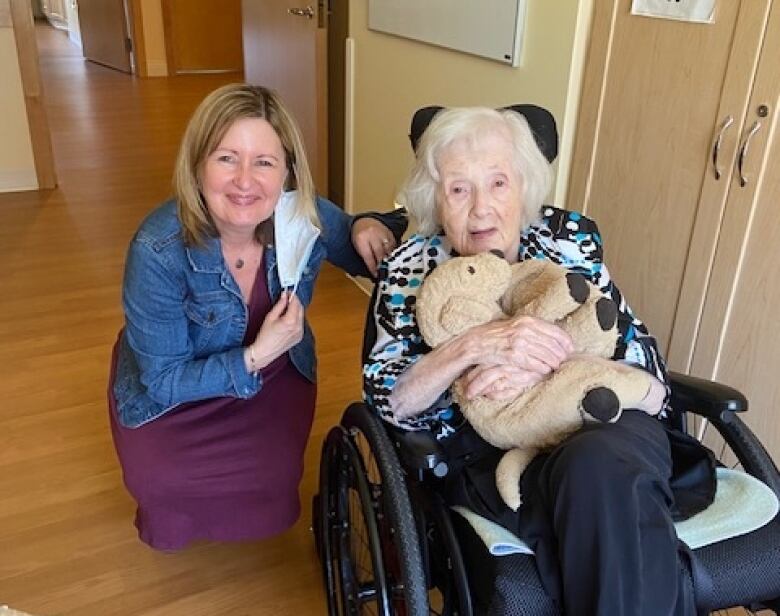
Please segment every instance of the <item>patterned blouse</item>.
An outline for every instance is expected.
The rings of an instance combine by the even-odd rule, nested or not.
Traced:
[[[452,435],[465,421],[448,389],[430,408],[413,417],[402,419],[394,417],[388,401],[399,376],[430,350],[423,340],[416,322],[415,305],[417,294],[426,276],[439,264],[455,255],[444,234],[440,233],[429,237],[414,235],[394,251],[380,266],[376,299],[373,312],[376,329],[376,339],[364,366],[364,399],[387,421],[406,430],[431,430],[438,439]],[[595,222],[575,212],[571,212],[544,205],[540,220],[530,226],[522,233],[519,250],[519,261],[533,258],[548,259],[585,276],[617,304],[619,339],[613,358],[645,369],[668,385],[665,363],[645,325],[635,316],[610,277],[603,260],[602,240]]]

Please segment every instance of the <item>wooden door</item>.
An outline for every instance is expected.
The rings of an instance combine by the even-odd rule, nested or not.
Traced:
[[[78,15],[81,34],[83,53],[88,60],[128,73],[132,70],[131,65],[130,46],[124,2],[123,0],[78,0]]]
[[[328,167],[327,162],[328,138],[327,71],[327,19],[323,1],[307,3],[302,0],[266,0],[262,2],[243,0],[244,34],[245,80],[250,83],[267,86],[277,91],[290,109],[300,126],[318,193],[328,194]]]
[[[194,73],[227,72],[239,72],[243,71],[241,0],[224,0],[217,2],[210,0],[163,0],[162,3],[168,71],[170,75]]]
[[[732,0],[718,3],[715,23],[703,25],[630,15],[631,0],[613,0],[594,3],[593,28],[585,75],[567,208],[582,211],[597,220],[604,237],[608,267],[637,314],[647,323],[665,353],[668,348],[694,226],[702,197],[716,209],[723,207],[727,186],[727,180],[709,181],[712,134],[723,122],[725,114],[720,102],[727,97],[735,122],[723,132],[719,164],[728,169],[736,151],[736,137],[741,124],[770,0]],[[717,215],[707,222],[717,231]]]
[[[744,183],[737,168],[733,176],[709,289],[693,359],[692,372],[736,387],[748,397],[751,409],[743,417],[760,438],[776,461],[780,461],[780,344],[780,275],[777,270],[780,259],[780,132],[778,125],[780,98],[780,4],[774,3],[754,87],[749,104],[746,126],[740,137],[740,150],[748,143],[743,163]]]

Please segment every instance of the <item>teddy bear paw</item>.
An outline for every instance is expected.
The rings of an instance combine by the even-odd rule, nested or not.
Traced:
[[[609,331],[614,327],[617,320],[617,306],[615,302],[606,297],[601,297],[596,303],[596,314],[599,325],[604,332]]]
[[[579,304],[585,303],[590,295],[590,288],[586,279],[581,274],[573,273],[568,273],[566,276],[566,280],[570,295],[575,302]]]
[[[581,403],[581,409],[583,416],[586,421],[595,421],[607,423],[617,419],[620,412],[620,402],[614,391],[605,387],[597,387],[587,392]]]

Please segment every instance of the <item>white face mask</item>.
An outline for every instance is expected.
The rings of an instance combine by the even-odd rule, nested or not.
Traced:
[[[274,211],[274,226],[275,244],[279,276],[282,288],[296,290],[320,231],[303,213],[299,212],[297,206],[297,191],[282,192]]]

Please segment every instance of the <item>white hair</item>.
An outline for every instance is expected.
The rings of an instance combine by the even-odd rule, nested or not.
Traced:
[[[524,211],[523,222],[527,225],[537,220],[552,183],[551,167],[539,148],[524,116],[512,110],[499,111],[484,107],[464,107],[444,110],[438,113],[424,132],[418,144],[416,160],[399,193],[397,201],[405,206],[417,224],[419,233],[429,235],[438,231],[441,226],[436,207],[436,190],[441,178],[437,165],[441,154],[456,141],[464,140],[471,145],[477,144],[488,135],[492,135],[497,132],[508,133],[513,147],[513,158],[512,165],[522,181],[521,191]]]

